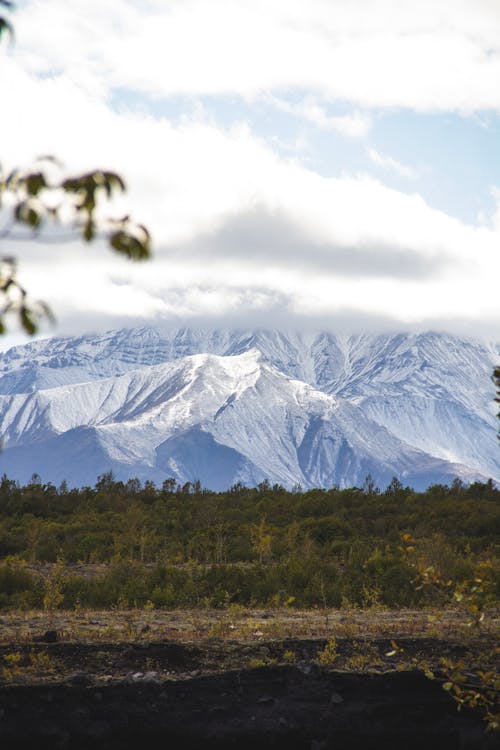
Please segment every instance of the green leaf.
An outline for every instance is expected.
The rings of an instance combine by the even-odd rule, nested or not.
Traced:
[[[114,172],[106,171],[102,173],[104,179],[104,183],[109,196],[110,196],[114,188],[119,188],[122,192],[126,191],[126,186],[124,181],[121,176]]]
[[[151,237],[151,235],[147,228],[142,224],[138,224],[137,226],[144,234],[147,240],[150,241]]]
[[[83,236],[85,241],[89,242],[93,240],[95,233],[95,225],[93,221],[89,218],[86,222],[84,226]]]
[[[9,174],[6,179],[5,184],[7,189],[15,188],[15,185],[17,181],[19,175],[19,171],[17,169],[13,169]]]
[[[80,184],[80,180],[73,178],[67,178],[59,185],[63,190],[68,193],[75,193],[78,191]]]
[[[21,324],[26,333],[30,335],[34,335],[37,330],[36,322],[35,322],[33,313],[27,307],[22,307],[20,310],[20,314]]]
[[[11,38],[14,36],[13,28],[11,24],[4,18],[0,16],[0,38],[4,33],[8,33]]]
[[[38,211],[34,209],[32,205],[27,201],[21,201],[16,207],[14,213],[15,219],[21,223],[24,223],[33,228],[39,227],[43,218]]]
[[[116,251],[125,255],[130,259],[138,261],[148,259],[150,256],[150,249],[147,237],[143,243],[137,238],[131,234],[123,230],[112,233],[109,239],[110,244]]]
[[[47,184],[44,175],[40,172],[34,173],[27,176],[25,181],[26,187],[28,194],[32,196],[36,196],[41,190],[47,186]]]

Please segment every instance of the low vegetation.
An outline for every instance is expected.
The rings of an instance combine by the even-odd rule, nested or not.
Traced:
[[[54,650],[61,641],[99,643],[99,654],[109,643],[225,642],[222,652],[207,647],[207,668],[261,667],[296,663],[304,652],[305,639],[315,639],[310,656],[323,668],[346,669],[355,672],[418,669],[442,684],[458,706],[480,710],[490,730],[499,728],[498,630],[500,583],[499,539],[500,493],[492,483],[434,485],[419,494],[394,479],[382,493],[367,476],[364,488],[292,491],[264,482],[254,489],[236,485],[223,494],[204,490],[197,483],[180,485],[169,478],[161,488],[134,479],[122,484],[106,473],[91,487],[76,489],[42,483],[36,475],[26,487],[4,477],[0,480],[0,588],[2,675],[6,681],[59,679],[66,668]]]
[[[114,481],[111,475],[102,475],[93,488],[70,489],[42,483],[36,476],[24,487],[4,476],[0,482],[0,609],[157,608],[227,608],[230,604],[251,607],[323,608],[354,607],[449,607],[461,603],[473,615],[498,602],[500,591],[500,568],[498,549],[500,518],[500,492],[490,483],[435,485],[420,494],[394,480],[383,493],[368,482],[365,488],[293,491],[263,483],[256,488],[234,487],[222,494],[203,490],[197,483],[180,486],[168,479],[161,488],[134,480],[125,483]]]

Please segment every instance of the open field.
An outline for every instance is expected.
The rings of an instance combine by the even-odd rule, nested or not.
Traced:
[[[246,642],[270,639],[301,638],[396,638],[405,637],[445,639],[468,639],[476,633],[471,627],[469,614],[458,608],[445,610],[433,609],[420,610],[360,609],[334,610],[326,609],[298,610],[291,608],[273,610],[248,609],[235,604],[226,609],[194,610],[127,609],[121,610],[4,612],[0,614],[0,643],[29,643],[49,630],[56,631],[58,641],[149,641],[169,639],[185,642],[206,639],[241,640]],[[488,611],[481,629],[481,634],[493,636],[500,633],[500,609],[495,608]]]
[[[167,679],[181,674],[213,672],[311,660],[353,672],[413,669],[424,662],[437,670],[442,658],[467,658],[470,664],[486,659],[491,666],[497,662],[500,611],[490,611],[480,631],[472,628],[464,612],[457,610],[307,610],[252,610],[234,605],[225,610],[134,610],[3,613],[0,619],[0,679],[5,682],[59,681],[68,678],[73,672],[83,670],[93,679],[107,682],[128,677],[132,671],[155,672],[155,679]],[[318,657],[328,643],[331,649],[324,657]],[[168,654],[177,653],[174,669]]]

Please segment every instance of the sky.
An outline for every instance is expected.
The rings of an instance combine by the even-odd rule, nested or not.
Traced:
[[[3,93],[0,123],[0,159],[5,169],[31,165],[40,154],[56,154],[69,174],[96,168],[115,169],[127,180],[128,192],[103,210],[119,216],[127,211],[150,228],[154,242],[154,261],[133,265],[111,253],[102,242],[1,241],[0,252],[19,258],[19,277],[34,298],[49,301],[58,321],[55,328],[42,328],[42,335],[84,333],[131,325],[318,328],[351,332],[436,329],[499,340],[500,216],[500,0],[235,0],[20,0],[14,13],[15,43],[0,49],[0,85]],[[0,348],[23,340],[12,325]]]

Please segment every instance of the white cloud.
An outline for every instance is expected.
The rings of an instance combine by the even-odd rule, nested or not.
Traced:
[[[284,315],[308,317],[392,320],[401,325],[467,316],[480,326],[483,321],[498,320],[496,282],[500,270],[499,233],[492,229],[474,228],[429,207],[419,195],[405,195],[367,177],[327,179],[290,160],[280,158],[244,126],[224,131],[211,124],[186,120],[177,125],[150,117],[110,111],[105,104],[63,77],[39,81],[16,68],[8,73],[16,84],[14,102],[0,122],[0,141],[12,143],[12,157],[21,159],[29,142],[33,154],[55,150],[73,169],[104,165],[125,173],[132,187],[127,200],[134,214],[151,225],[156,241],[156,260],[140,267],[115,258],[101,248],[15,246],[24,262],[21,278],[34,295],[51,300],[63,331],[78,315],[81,327],[99,321],[105,326],[133,319],[171,318],[187,320],[242,316]],[[32,129],[31,107],[37,107],[37,128]]]
[[[309,121],[321,129],[336,131],[350,138],[363,138],[367,136],[372,124],[371,119],[368,115],[356,111],[348,115],[334,116],[328,114],[324,106],[309,97],[299,102],[295,102],[276,96],[270,96],[265,99],[273,106],[280,110]]]
[[[495,202],[495,209],[489,221],[486,216],[484,223],[486,224],[490,224],[492,228],[496,231],[500,233],[500,187],[496,186],[491,186],[490,191],[491,195]]]
[[[318,122],[319,126],[325,128],[335,130],[351,138],[361,138],[367,135],[371,126],[371,119],[367,116],[356,112],[350,115],[336,116],[328,116],[324,117],[321,113]]]
[[[393,170],[402,176],[410,178],[414,178],[417,174],[415,169],[396,160],[389,156],[383,154],[373,148],[367,148],[367,152],[373,163],[385,169]]]
[[[422,0],[418,4],[410,0],[334,0],[308,0],[210,0],[179,0],[163,1],[116,0],[112,3],[91,0],[30,0],[18,15],[18,50],[32,70],[50,72],[66,70],[75,78],[103,93],[114,86],[141,91],[158,98],[178,94],[233,94],[250,97],[267,92],[293,89],[312,91],[326,99],[348,101],[359,107],[407,107],[423,111],[452,111],[469,112],[482,109],[500,110],[500,14],[495,0]]]
[[[378,4],[380,16],[373,14],[374,3],[287,2],[196,2],[148,3],[79,1],[32,2],[18,16],[19,49],[13,57],[2,59],[2,85],[8,87],[9,101],[0,118],[0,142],[8,145],[9,166],[52,151],[73,171],[100,166],[120,171],[130,184],[130,193],[115,204],[115,211],[129,210],[152,228],[157,254],[154,263],[136,267],[113,257],[101,247],[8,247],[26,261],[21,277],[31,292],[52,302],[63,332],[71,327],[105,326],[160,317],[179,319],[267,319],[270,326],[280,317],[352,321],[393,321],[396,326],[467,318],[478,327],[499,321],[496,284],[500,269],[500,231],[497,225],[477,229],[429,207],[419,195],[405,195],[367,177],[327,178],[278,155],[243,124],[223,130],[200,114],[175,125],[165,118],[110,109],[107,94],[112,86],[136,87],[160,97],[176,92],[260,94],[291,85],[313,89],[295,111],[315,124],[361,138],[369,128],[369,119],[357,110],[341,118],[328,115],[327,98],[341,97],[358,105],[370,103],[431,108],[478,106],[481,97],[497,107],[499,88],[476,87],[476,64],[488,78],[499,61],[483,51],[494,43],[488,3],[474,5],[480,19],[473,19],[465,3],[445,4],[437,17],[434,5],[423,3],[421,12],[400,13],[401,3]],[[445,42],[449,33],[454,39],[441,50],[441,66],[433,80],[429,70],[437,52],[417,61],[416,43]],[[400,170],[409,168],[372,149],[371,157],[383,167]],[[459,62],[466,73],[464,87],[452,85]],[[470,55],[458,61],[464,46],[471,45]],[[401,54],[397,67],[391,56]]]

